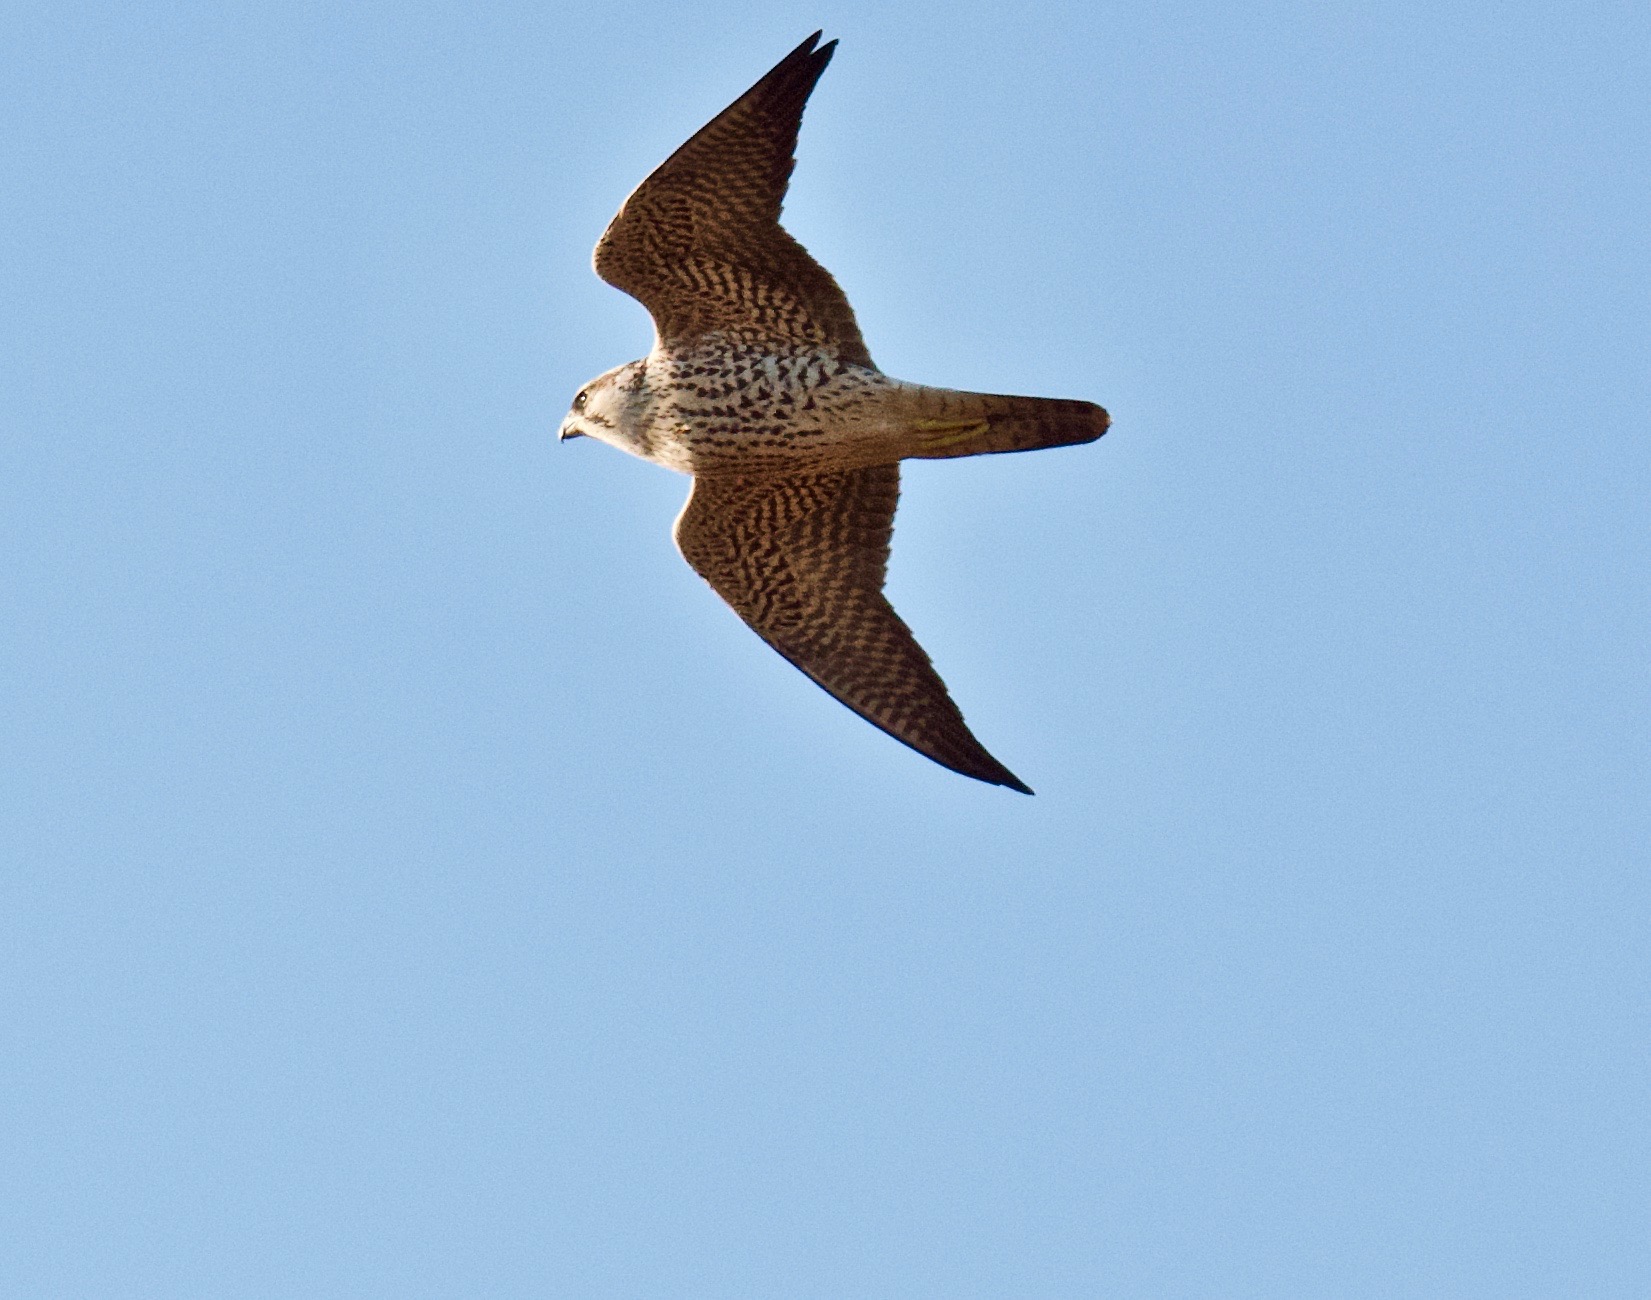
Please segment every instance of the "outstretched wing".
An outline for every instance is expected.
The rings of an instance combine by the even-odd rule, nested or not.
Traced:
[[[683,557],[765,641],[832,695],[873,724],[943,766],[976,779],[1033,793],[974,738],[924,651],[882,594],[899,486],[897,463],[861,469],[782,476],[698,476],[674,532]]]
[[[735,332],[754,342],[782,345],[837,345],[845,362],[872,364],[847,299],[830,275],[779,224],[804,105],[833,53],[835,40],[817,49],[818,31],[682,146],[629,196],[596,246],[593,262],[598,276],[642,302],[653,316],[660,341],[671,346],[713,331]]]

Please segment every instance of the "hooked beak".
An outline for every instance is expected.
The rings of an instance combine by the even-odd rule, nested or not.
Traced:
[[[564,420],[559,428],[558,441],[564,442],[570,439],[585,436],[577,429],[573,427],[570,420]]]

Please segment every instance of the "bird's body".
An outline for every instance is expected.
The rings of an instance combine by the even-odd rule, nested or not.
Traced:
[[[1087,403],[970,393],[906,383],[867,366],[844,363],[832,348],[807,348],[780,353],[713,334],[680,351],[657,347],[648,358],[612,370],[585,389],[583,433],[676,471],[692,475],[858,468],[912,458],[946,457],[1058,445],[1062,429],[1074,435],[1067,441],[1087,441],[1098,435]]]
[[[873,369],[845,364],[828,348],[808,348],[782,352],[712,334],[683,349],[657,348],[644,360],[616,369],[587,389],[585,413],[595,427],[585,431],[594,437],[682,473],[746,473],[859,465],[884,462],[880,401],[896,384]]]
[[[646,304],[656,323],[656,343],[647,357],[609,371],[580,390],[560,436],[589,436],[695,478],[694,490],[675,527],[683,556],[765,640],[851,709],[936,761],[978,779],[1031,792],[974,739],[921,648],[881,594],[898,491],[898,461],[1024,450],[1094,441],[1108,426],[1106,411],[1088,402],[981,394],[909,384],[885,375],[872,362],[846,299],[831,277],[777,224],[803,106],[836,43],[816,49],[818,32],[673,155],[630,196],[596,248],[597,273]]]

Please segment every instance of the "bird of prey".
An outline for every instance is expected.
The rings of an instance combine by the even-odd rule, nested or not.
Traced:
[[[579,391],[559,429],[560,440],[586,435],[693,477],[691,492],[673,530],[681,555],[760,637],[835,698],[884,731],[943,766],[981,781],[1033,793],[973,736],[925,652],[882,594],[903,459],[956,457],[1089,443],[1107,431],[1108,413],[1089,402],[961,392],[901,382],[876,369],[844,293],[831,276],[778,224],[805,103],[835,50],[817,31],[669,157],[627,198],[594,249],[594,269],[602,279],[643,303],[657,331],[649,356],[603,373]]]

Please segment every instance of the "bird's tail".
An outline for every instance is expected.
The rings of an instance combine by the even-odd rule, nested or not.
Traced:
[[[1022,451],[1092,442],[1106,433],[1110,420],[1105,409],[1085,401],[986,394],[901,384],[896,399],[901,417],[903,458],[946,458]]]

